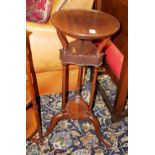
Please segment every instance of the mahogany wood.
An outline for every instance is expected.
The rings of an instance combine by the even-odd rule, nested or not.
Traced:
[[[118,88],[115,101],[115,106],[114,108],[112,117],[113,117],[112,119],[116,121],[118,121],[119,120],[121,116],[127,116],[127,112],[124,114],[123,112],[127,101],[128,89],[128,65],[127,60],[124,60],[122,67],[121,76],[119,80]]]
[[[65,64],[63,64],[63,69],[62,80],[63,78],[62,83],[62,109],[64,109],[66,104],[66,95],[67,85],[66,87],[67,81],[67,77],[66,79],[67,75],[67,65]]]
[[[103,0],[94,0],[94,8],[100,11],[102,10],[102,4]]]
[[[94,70],[92,84],[92,88],[90,96],[89,109],[90,112],[92,109],[94,97],[95,90],[96,86],[97,74],[98,68],[96,67],[95,66]]]
[[[97,11],[73,10],[64,10],[58,12],[53,15],[52,20],[53,25],[57,28],[58,36],[61,42],[63,47],[60,51],[60,57],[63,67],[63,74],[62,81],[63,85],[62,94],[63,92],[62,101],[62,111],[54,116],[50,122],[50,126],[44,135],[47,136],[54,128],[58,121],[65,119],[70,119],[87,120],[92,122],[96,131],[96,135],[100,141],[110,148],[111,144],[104,139],[100,131],[100,124],[97,118],[91,113],[96,85],[98,67],[102,64],[102,56],[101,52],[104,47],[109,39],[110,36],[116,32],[119,28],[119,22],[115,18],[108,14]],[[67,65],[74,64],[79,66],[79,71],[77,88],[77,92],[74,98],[70,101],[66,101],[67,97],[66,96],[66,83]],[[82,77],[82,71],[84,66],[95,66],[94,69],[93,79],[89,105],[83,100],[80,93]],[[103,44],[97,48],[90,40],[98,39],[103,38]],[[78,40],[68,43],[66,39],[65,35],[72,36]],[[90,29],[93,29],[93,33],[90,33]],[[101,24],[105,26],[101,27]]]
[[[99,45],[97,50],[96,52],[99,56],[101,53],[103,48],[107,45],[110,38],[105,38],[107,39],[103,39],[103,40]],[[102,52],[102,54],[103,54],[103,53]]]
[[[57,12],[52,16],[51,20],[53,24],[56,28],[62,32],[71,36],[75,38],[82,39],[86,38],[87,40],[90,39],[90,40],[95,39],[101,39],[106,38],[112,35],[118,31],[120,27],[118,20],[109,14],[95,10],[87,11],[89,10],[62,10],[58,12]],[[62,25],[63,23],[63,27]],[[92,29],[92,33],[91,31]]]
[[[80,92],[82,85],[82,79],[83,71],[83,67],[81,66],[79,66],[78,79],[78,80],[77,84],[78,82],[77,87],[77,94],[80,94]]]
[[[60,51],[60,60],[64,62],[62,63],[69,64],[74,64],[82,66],[84,65],[85,66],[93,65],[94,66],[100,66],[102,64],[103,54],[99,54],[99,53],[93,51],[99,51],[96,47],[91,41],[81,40],[76,40],[74,41],[69,43],[68,48],[66,51],[62,49]],[[80,54],[80,58],[79,56]]]
[[[38,106],[37,104],[35,91],[34,86],[34,80],[32,74],[30,62],[30,52],[28,44],[28,35],[27,33],[26,48],[26,71],[27,89],[28,91],[26,97],[26,102],[29,102],[27,103],[26,104],[26,140],[30,139],[33,140],[33,141],[41,144],[42,142],[42,136],[41,123],[40,116],[38,110]],[[38,139],[34,138],[33,139],[33,135],[38,131],[39,137]]]
[[[97,3],[99,4],[95,7],[98,9],[106,12],[109,13],[115,17],[119,20],[121,24],[121,28],[117,34],[112,39],[114,43],[124,56],[124,57],[120,79],[117,79],[117,78],[113,73],[107,63],[103,66],[106,68],[106,74],[108,73],[116,85],[117,87],[117,91],[116,98],[114,103],[114,107],[112,107],[107,98],[103,89],[100,84],[98,84],[98,88],[101,95],[103,99],[108,107],[110,112],[111,112],[113,122],[119,121],[121,117],[129,115],[127,114],[129,113],[124,113],[124,108],[126,104],[127,97],[128,91],[128,0],[102,0],[102,3],[98,2]],[[95,1],[100,1],[101,0],[97,0]]]
[[[28,108],[30,109],[26,110],[26,139],[28,139],[34,135],[34,133],[36,133],[38,128],[36,119],[35,114],[33,108]]]

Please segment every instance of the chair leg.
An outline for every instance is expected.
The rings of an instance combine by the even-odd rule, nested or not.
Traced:
[[[124,72],[121,77],[119,85],[118,84],[117,94],[116,96],[114,109],[112,115],[112,121],[114,122],[119,121],[122,115],[122,113],[124,109],[126,102],[128,90],[128,74],[127,65],[122,66],[124,67]]]

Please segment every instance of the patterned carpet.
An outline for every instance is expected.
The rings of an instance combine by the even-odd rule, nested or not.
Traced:
[[[45,145],[37,145],[31,141],[27,141],[26,146],[27,155],[70,155],[68,154],[75,155],[128,155],[128,118],[124,118],[119,122],[112,124],[110,114],[101,97],[98,91],[95,100],[95,105],[93,109],[94,115],[98,117],[101,125],[101,132],[104,137],[112,144],[112,148],[108,148],[102,144],[99,143],[98,139],[95,134],[94,128],[92,123],[85,121],[65,120],[58,123],[54,130],[45,140]],[[61,94],[53,94],[46,96],[40,96],[41,104],[41,112],[42,118],[43,132],[45,132],[49,126],[52,116],[61,110]],[[109,76],[105,75],[103,76],[99,76],[99,81],[102,85],[112,103],[112,105],[115,98],[116,92],[116,87],[111,81]],[[88,103],[90,94],[90,88],[89,71],[85,79],[81,94],[84,100]],[[69,92],[69,99],[73,98],[75,92]]]

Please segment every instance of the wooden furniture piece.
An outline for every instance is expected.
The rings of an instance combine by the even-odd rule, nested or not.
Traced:
[[[123,111],[126,104],[128,93],[128,0],[102,0],[102,2],[98,8],[105,12],[109,13],[115,17],[119,20],[121,24],[121,28],[117,34],[112,39],[112,41],[107,48],[105,52],[107,56],[105,60],[104,68],[106,69],[106,74],[109,74],[115,84],[116,84],[117,88],[117,92],[114,104],[114,106],[111,106],[110,102],[106,96],[106,95],[103,89],[99,83],[99,90],[102,97],[110,111],[112,116],[112,121],[115,122],[120,120],[120,118],[128,115],[127,111]],[[110,63],[107,59],[108,59],[113,61],[113,62],[112,66]],[[120,61],[121,57],[124,59]],[[116,70],[117,67],[117,72]]]
[[[102,6],[103,0],[94,0],[94,8],[97,10],[101,11],[102,10]]]
[[[32,57],[32,59],[36,76],[38,86],[38,90],[37,95],[40,96],[49,94],[54,93],[60,93],[62,84],[61,80],[62,74],[62,67],[61,62],[59,59],[59,49],[61,48],[61,44],[57,36],[57,33],[55,28],[49,19],[46,23],[38,23],[34,22],[26,21],[26,27],[27,31],[32,32],[30,35],[30,42]],[[93,4],[95,0],[54,0],[53,2],[51,11],[50,16],[55,12],[61,9],[92,9]],[[76,66],[70,65],[69,84],[68,89],[71,90],[75,90],[77,81],[75,77],[77,77],[78,73],[78,69]],[[70,36],[69,41],[70,41],[74,40]],[[53,0],[43,0],[48,2]],[[40,0],[38,1],[36,2],[40,3]],[[40,7],[41,8],[44,6]]]
[[[34,86],[34,80],[32,74],[31,67],[30,56],[30,52],[29,47],[27,44],[26,49],[26,93],[27,91],[26,96],[26,140],[30,139],[38,143],[42,143],[42,138],[41,123],[40,116],[38,111],[38,107],[36,99],[35,91]],[[33,137],[34,135],[38,130],[39,138],[35,138]],[[28,42],[26,43],[28,44]]]
[[[108,41],[110,36],[116,32],[117,32],[120,26],[119,22],[112,16],[108,14],[97,11],[75,10],[65,10],[55,13],[52,17],[52,24],[56,27],[58,36],[61,42],[63,47],[60,51],[60,59],[62,63],[63,67],[62,86],[62,111],[56,114],[51,120],[49,129],[47,131],[44,136],[47,136],[54,128],[57,122],[63,119],[70,119],[87,120],[92,122],[95,128],[96,134],[100,141],[104,143],[105,145],[110,146],[109,142],[105,141],[100,131],[100,124],[96,116],[93,115],[92,110],[93,103],[96,84],[97,74],[98,67],[102,64],[102,59],[103,57],[102,50]],[[83,68],[86,66],[93,66],[94,69],[91,92],[89,105],[83,100],[80,94]],[[77,91],[74,99],[67,101],[66,89],[67,85],[67,76],[68,72],[67,67],[72,64],[77,65],[79,69],[78,78]],[[102,42],[97,49],[96,45],[91,41],[97,39],[103,39]],[[66,35],[72,36],[77,39],[68,44]]]

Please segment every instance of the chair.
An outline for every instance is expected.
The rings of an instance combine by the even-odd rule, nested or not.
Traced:
[[[99,82],[98,89],[109,110],[112,116],[112,121],[115,122],[120,120],[120,118],[128,115],[127,111],[123,111],[126,104],[128,96],[128,26],[127,28],[128,22],[128,6],[127,1],[124,1],[120,0],[116,2],[117,1],[109,0],[103,0],[101,4],[100,2],[99,9],[101,10],[111,14],[119,20],[121,24],[121,28],[118,34],[113,38],[111,40],[107,45],[104,52],[105,54],[105,58],[103,68],[104,66],[103,74],[108,74],[116,85],[117,86],[117,90],[116,97],[114,102],[114,106],[111,106],[111,104],[107,97],[107,96],[103,88],[102,88],[100,83]]]
[[[114,106],[111,104],[105,92],[100,83],[98,84],[98,88],[100,93],[112,116],[112,122],[119,121],[121,117],[127,116],[127,112],[124,112],[125,105],[126,105],[128,89],[128,69],[127,56],[124,56],[112,42],[110,41],[106,48],[104,52],[105,54],[105,58],[103,68],[104,66],[103,74],[108,74],[117,87],[116,98],[115,96]]]
[[[30,63],[30,52],[27,40],[26,43],[26,140],[30,139],[35,142],[41,143],[42,141],[42,136],[41,125],[40,118],[38,110],[38,106],[37,104],[36,97],[34,87],[34,80],[32,74]],[[38,130],[39,138],[35,138],[33,137],[34,135]]]

